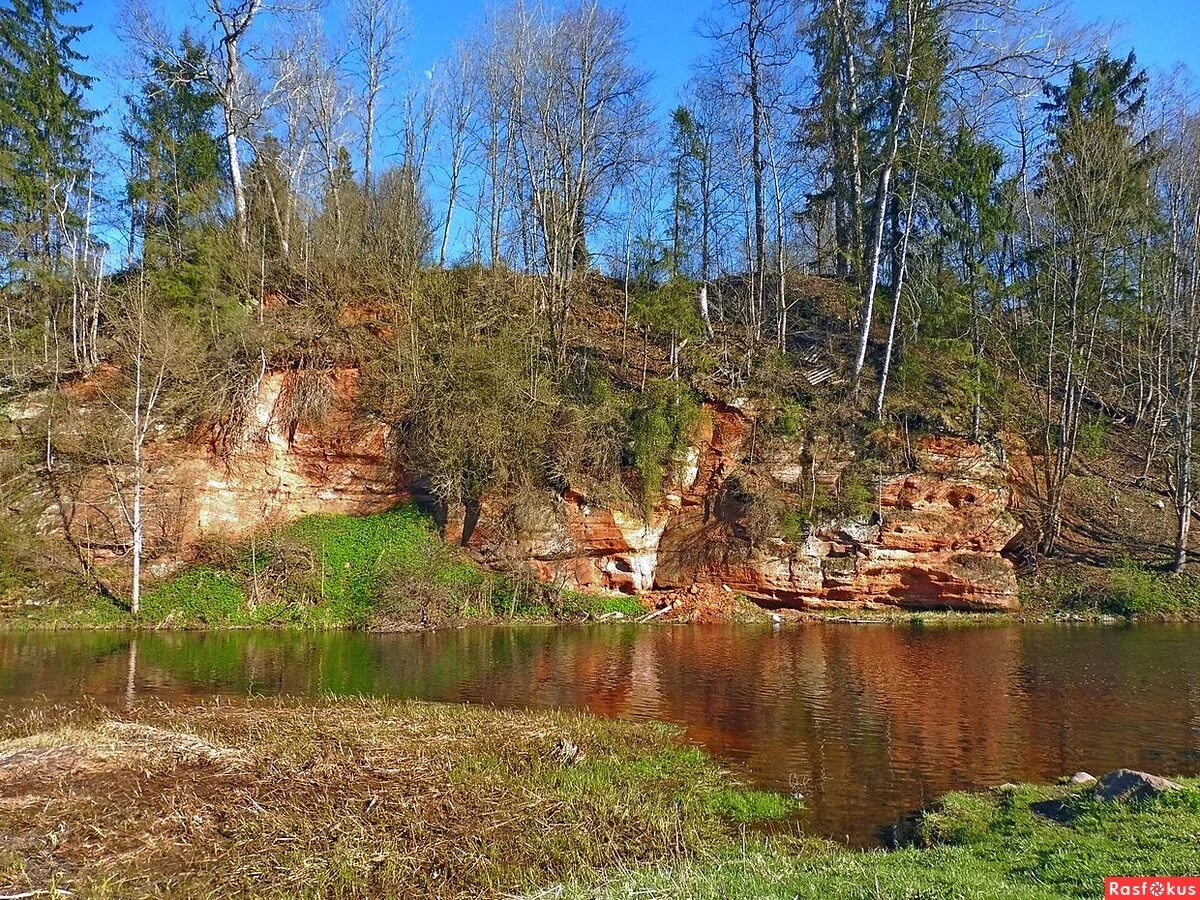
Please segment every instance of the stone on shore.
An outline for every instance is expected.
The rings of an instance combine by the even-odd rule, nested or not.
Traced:
[[[1123,802],[1143,800],[1169,792],[1182,790],[1182,785],[1164,778],[1144,772],[1122,768],[1106,774],[1099,779],[1095,788],[1096,799]]]

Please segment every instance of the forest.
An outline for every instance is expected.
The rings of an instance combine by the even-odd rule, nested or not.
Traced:
[[[111,22],[88,22],[72,0],[5,0],[0,9],[0,343],[1,465],[0,574],[45,563],[41,531],[66,538],[53,557],[138,607],[143,567],[159,540],[150,524],[153,446],[204,431],[217,454],[237,448],[266,374],[287,372],[284,412],[293,429],[328,413],[332,371],[357,371],[361,417],[393,429],[405,467],[443,508],[471,510],[486,492],[555,492],[577,482],[651,506],[703,400],[754,397],[772,434],[842,431],[861,446],[917,431],[948,432],[1031,459],[1021,525],[1029,555],[1046,560],[1062,553],[1071,477],[1100,467],[1123,484],[1151,490],[1173,524],[1170,545],[1154,565],[1184,571],[1197,499],[1196,397],[1200,375],[1200,108],[1186,72],[1148,73],[1133,54],[1111,54],[1106,31],[1074,22],[1071,8],[1013,0],[719,0],[696,26],[706,46],[672,109],[659,111],[650,90],[655,50],[635,45],[620,7],[596,0],[488,5],[432,70],[412,71],[405,50],[419,38],[400,0],[359,0],[327,5],[266,0],[204,0],[179,29],[161,10],[133,1]],[[85,539],[71,524],[93,473],[101,472],[116,516],[105,540]],[[99,77],[79,48],[87,29],[116,27],[123,58]],[[93,572],[93,546],[104,542],[123,562],[120,580]],[[775,516],[799,529],[817,513],[814,494]],[[103,115],[93,102],[99,78],[121,104]]]

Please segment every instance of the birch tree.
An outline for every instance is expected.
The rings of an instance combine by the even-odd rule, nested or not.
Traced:
[[[189,405],[186,388],[198,382],[199,360],[203,358],[192,333],[170,313],[159,308],[143,276],[138,278],[125,292],[116,311],[117,324],[112,361],[117,367],[115,380],[97,384],[109,412],[96,423],[100,457],[116,509],[127,532],[130,567],[130,610],[136,617],[141,611],[143,570],[147,546],[148,500],[153,482],[153,468],[148,457],[149,445],[169,427],[175,425],[182,409]]]
[[[355,62],[355,73],[360,85],[359,97],[363,135],[363,184],[368,200],[368,210],[374,185],[374,162],[377,121],[386,85],[394,76],[398,67],[400,50],[409,33],[407,9],[397,0],[353,0],[348,12],[348,26],[351,52]]]
[[[1172,568],[1173,572],[1181,572],[1187,563],[1191,524],[1196,501],[1195,446],[1197,379],[1200,374],[1200,117],[1193,114],[1181,122],[1170,137],[1160,170],[1159,183],[1165,222],[1165,269],[1162,287],[1166,310],[1169,379],[1167,390],[1174,444],[1171,462],[1169,485],[1177,520]]]
[[[442,132],[446,143],[447,197],[438,254],[438,266],[445,265],[454,216],[462,187],[471,127],[476,114],[478,99],[478,84],[472,73],[475,64],[466,45],[459,45],[444,65],[439,84],[439,100],[437,107]]]

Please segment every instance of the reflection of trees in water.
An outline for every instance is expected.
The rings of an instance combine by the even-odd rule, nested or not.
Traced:
[[[11,632],[0,636],[0,703],[18,704],[38,696],[49,701],[77,699],[81,694],[101,695],[113,689],[114,680],[119,689],[126,662],[126,649],[130,638],[123,632],[103,632],[81,631],[48,634],[37,632]]]
[[[0,636],[0,698],[65,700],[86,693],[116,705],[149,695],[178,700],[212,697],[213,693],[373,694],[518,706],[583,708],[611,716],[665,719],[684,724],[692,738],[735,761],[766,785],[803,790],[819,830],[866,839],[875,825],[950,789],[1020,778],[1046,779],[1081,768],[1104,769],[1131,764],[1172,773],[1196,771],[1196,724],[1200,711],[1200,657],[1190,652],[1196,629],[1141,627],[1137,629],[1010,627],[959,629],[816,625],[778,630],[751,627],[622,625],[572,628],[476,628],[430,633],[389,635],[277,632],[155,633],[12,633]]]
[[[132,708],[136,699],[137,665],[137,640],[136,636],[130,639],[127,651],[127,670],[125,696],[126,708]]]

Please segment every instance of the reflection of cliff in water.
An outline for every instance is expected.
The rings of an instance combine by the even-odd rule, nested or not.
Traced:
[[[1016,780],[1047,780],[1083,767],[1095,771],[1129,765],[1167,773],[1195,773],[1200,764],[1200,659],[1190,652],[1197,630],[1171,626],[1130,629],[1002,626],[960,629],[817,625],[778,630],[731,626],[548,628],[483,628],[409,635],[259,633],[141,634],[132,648],[128,635],[103,633],[0,635],[0,705],[18,706],[90,696],[123,706],[131,695],[193,701],[222,693],[375,694],[514,706],[583,708],[611,716],[669,720],[761,784],[806,794],[811,827],[825,834],[869,842],[877,827],[949,790]]]

